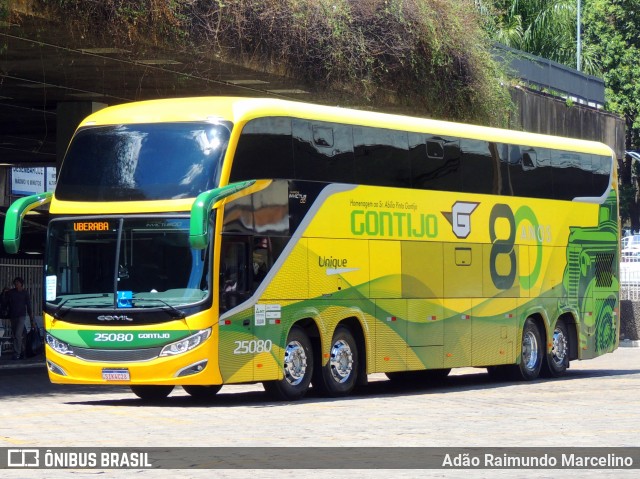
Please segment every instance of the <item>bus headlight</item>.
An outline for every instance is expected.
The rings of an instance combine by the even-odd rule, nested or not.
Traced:
[[[196,347],[205,341],[211,334],[211,328],[200,331],[184,339],[167,345],[161,351],[159,356],[170,356],[184,353]]]
[[[66,343],[59,340],[51,335],[52,334],[46,333],[46,341],[49,346],[57,352],[61,354],[68,355],[74,355],[72,348]]]

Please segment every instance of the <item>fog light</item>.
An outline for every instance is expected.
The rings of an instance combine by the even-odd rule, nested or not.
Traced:
[[[206,368],[208,362],[207,360],[203,360],[186,367],[177,372],[176,377],[181,377],[196,374],[202,371]]]
[[[67,376],[66,372],[59,366],[49,360],[47,360],[47,365],[49,370],[53,373],[63,376]]]

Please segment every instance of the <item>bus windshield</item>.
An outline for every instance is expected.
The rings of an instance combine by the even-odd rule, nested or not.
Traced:
[[[217,186],[220,164],[226,150],[232,124],[226,123],[175,123],[118,125],[85,128],[77,132],[64,159],[64,166],[61,170],[56,187],[56,199],[70,201],[135,201],[177,199],[195,197],[200,193]]]
[[[55,310],[62,307],[69,308],[173,308],[197,303],[208,297],[210,290],[210,269],[208,249],[200,250],[192,249],[189,244],[189,218],[166,217],[138,218],[64,219],[52,221],[49,228],[47,245],[45,303],[47,307]]]

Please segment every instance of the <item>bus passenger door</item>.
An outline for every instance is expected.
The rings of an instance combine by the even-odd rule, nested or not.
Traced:
[[[225,382],[241,382],[253,380],[255,348],[251,348],[254,333],[253,314],[253,308],[230,315],[226,314],[244,302],[251,294],[250,256],[249,237],[236,235],[223,235],[220,258],[219,299],[219,310],[220,314],[219,329],[220,338],[219,345],[219,361],[221,374]]]
[[[249,243],[247,237],[224,237],[222,247],[220,269],[220,311],[224,312],[232,309],[246,300],[251,294],[249,263]]]

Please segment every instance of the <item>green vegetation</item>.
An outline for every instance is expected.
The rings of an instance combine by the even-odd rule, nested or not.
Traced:
[[[605,84],[606,110],[616,113],[625,119],[626,150],[640,149],[640,18],[640,0],[582,0],[581,24],[582,36],[581,66],[585,72],[603,77]],[[577,0],[497,0],[487,1],[477,0],[486,29],[492,38],[514,48],[519,49],[575,67],[577,43],[576,38]],[[631,157],[619,158],[620,198],[622,221],[630,220],[633,230],[640,229],[640,203],[638,193],[640,185],[637,174],[640,170]]]
[[[625,119],[626,129],[626,150],[636,150],[640,148],[640,0],[588,0],[583,19],[585,27],[585,42],[592,45],[602,65],[602,73],[606,88],[606,108],[620,115]],[[631,157],[618,158],[621,187],[621,214],[630,220],[631,227],[635,230],[640,229],[640,202],[638,196],[640,169],[638,163],[633,161]]]
[[[66,18],[83,18],[81,28],[108,31],[110,39],[117,38],[122,43],[147,41],[193,49],[228,61],[260,68],[304,80],[318,91],[328,90],[344,104],[385,106],[439,118],[505,126],[512,107],[500,67],[490,55],[490,40],[482,26],[473,0],[271,0],[106,0],[99,2],[83,2],[75,0],[59,0],[52,2],[40,1],[43,7]]]
[[[592,45],[602,65],[602,73],[606,87],[607,109],[619,114],[625,118],[627,129],[627,149],[640,149],[640,0],[588,0],[588,7],[584,13],[583,21],[585,25],[585,42]]]
[[[577,0],[494,0],[483,10],[486,27],[493,39],[510,47],[524,51],[576,68],[577,64],[577,41],[576,36]],[[581,70],[591,74],[598,74],[600,70],[599,58],[593,44],[587,43],[582,46],[581,59]]]

